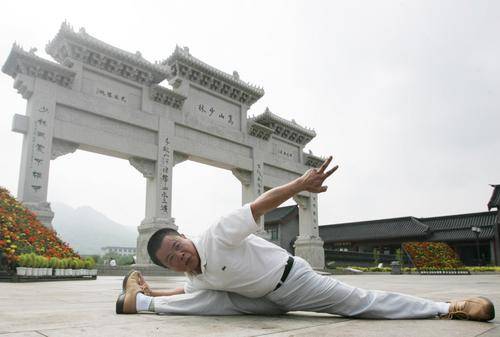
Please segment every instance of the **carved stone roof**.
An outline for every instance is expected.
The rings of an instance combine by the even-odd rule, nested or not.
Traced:
[[[265,126],[274,130],[274,134],[278,136],[301,145],[305,145],[310,141],[316,136],[316,132],[314,130],[303,127],[298,124],[293,120],[289,121],[273,113],[267,107],[265,112],[260,115],[250,118],[250,120]]]
[[[252,136],[266,140],[268,140],[270,136],[273,132],[273,129],[267,127],[259,123],[250,120],[247,122],[248,130],[248,134]]]
[[[53,62],[44,59],[34,54],[37,49],[33,49],[28,53],[17,44],[13,44],[11,51],[5,63],[2,68],[2,71],[14,78],[16,78],[17,74],[22,74],[43,79],[57,84],[63,87],[71,88],[76,74],[75,72],[65,67]]]
[[[315,155],[310,152],[311,153],[303,153],[304,157],[304,163],[307,167],[308,166],[316,168],[321,166],[322,164],[326,159]]]
[[[160,65],[150,62],[143,58],[139,52],[133,53],[128,52],[108,44],[87,34],[82,27],[77,34],[68,23],[64,22],[54,39],[47,44],[45,51],[57,61],[64,64],[69,59],[73,59],[95,67],[146,85],[157,84],[167,78],[168,74]]]
[[[159,85],[152,85],[150,88],[150,98],[154,101],[166,105],[171,106],[176,109],[181,109],[186,99],[186,97],[175,92],[174,91]]]
[[[239,77],[237,71],[230,75],[207,64],[191,55],[187,47],[181,48],[177,46],[173,54],[160,63],[169,67],[169,79],[179,77],[187,79],[211,90],[237,101],[248,105],[252,104],[264,95],[263,89],[243,81]]]

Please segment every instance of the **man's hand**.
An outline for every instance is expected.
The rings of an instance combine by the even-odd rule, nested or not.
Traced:
[[[304,173],[304,175],[300,178],[302,190],[311,192],[316,193],[321,193],[326,191],[328,187],[327,186],[323,186],[323,182],[334,172],[338,169],[338,164],[329,170],[325,172],[332,160],[332,155],[318,168],[314,168],[310,169]]]
[[[338,164],[328,171],[325,171],[332,160],[331,156],[317,169],[310,169],[302,176],[284,185],[276,187],[260,195],[255,201],[250,204],[251,211],[256,222],[264,214],[280,205],[285,201],[297,194],[303,191],[307,191],[315,193],[325,192],[327,190],[327,186],[322,186],[322,185],[326,178],[330,176],[338,167]]]

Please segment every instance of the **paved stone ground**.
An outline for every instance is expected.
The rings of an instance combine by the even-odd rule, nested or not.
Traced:
[[[475,336],[489,337],[500,336],[500,319],[487,323],[438,320],[402,320],[398,321],[347,319],[331,315],[296,312],[278,316],[233,316],[219,317],[183,316],[162,316],[153,314],[131,315],[115,315],[115,299],[121,290],[121,277],[104,276],[95,281],[76,281],[33,283],[0,283],[0,337],[81,336],[243,336],[361,336],[365,337],[380,336],[440,336],[458,336],[462,337]],[[381,275],[343,275],[336,277],[345,282],[361,287],[402,292],[439,300],[486,294],[500,309],[500,275],[490,275],[457,276]],[[153,288],[171,288],[182,284],[183,277],[149,277],[148,280]]]

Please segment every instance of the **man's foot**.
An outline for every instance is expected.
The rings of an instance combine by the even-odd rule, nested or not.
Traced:
[[[475,320],[476,321],[488,321],[494,319],[495,315],[494,306],[492,302],[488,299],[483,297],[476,297],[458,301],[451,301],[450,306],[449,313],[445,315],[441,316],[441,318],[448,319]]]
[[[122,288],[123,286],[123,292],[119,296],[116,303],[116,314],[132,314],[137,313],[136,304],[136,299],[137,293],[142,292],[141,286],[139,284],[142,276],[140,272],[133,270],[124,278]]]
[[[153,296],[152,290],[150,289],[149,285],[145,280],[141,272],[139,271],[131,270],[126,277],[124,277],[122,285],[122,292],[125,292],[126,286],[126,282],[129,275],[133,273],[138,273],[137,280],[139,285],[141,289],[141,292],[148,296]]]

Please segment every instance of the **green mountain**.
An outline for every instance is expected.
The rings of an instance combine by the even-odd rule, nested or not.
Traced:
[[[51,207],[55,215],[52,224],[54,228],[62,239],[70,244],[79,254],[102,254],[101,247],[108,246],[120,246],[135,247],[138,232],[136,228],[125,226],[115,222],[110,219],[103,214],[88,206],[79,207],[75,209],[65,204],[57,202],[52,202]]]

